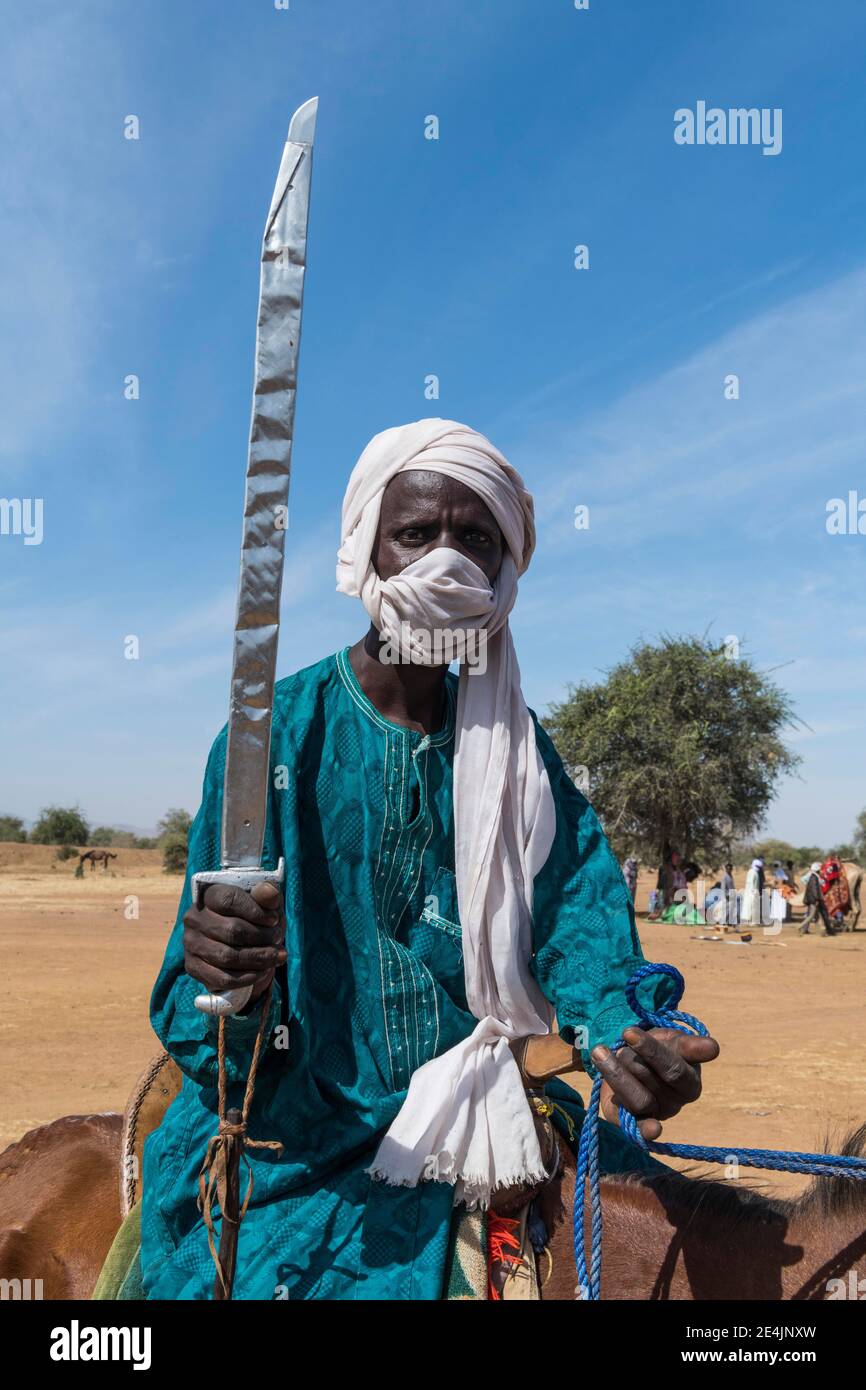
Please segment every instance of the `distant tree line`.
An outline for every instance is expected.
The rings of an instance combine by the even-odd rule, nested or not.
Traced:
[[[768,866],[777,860],[784,864],[790,861],[797,867],[804,867],[816,861],[823,862],[833,853],[843,860],[861,862],[866,856],[866,841],[836,843],[826,846],[809,845],[797,846],[780,839],[770,838],[750,844],[739,844],[732,847],[732,862],[737,865],[749,865],[756,858],[762,858]],[[858,826],[863,819],[862,815],[858,820]]]
[[[0,814],[0,842],[56,845],[63,858],[72,857],[76,848],[86,847],[144,849],[162,848],[164,865],[167,872],[183,872],[186,866],[188,833],[192,818],[188,812],[179,808],[169,809],[158,823],[156,837],[138,836],[131,832],[103,825],[91,829],[80,807],[49,806],[42,809],[36,822],[28,833],[21,817]]]

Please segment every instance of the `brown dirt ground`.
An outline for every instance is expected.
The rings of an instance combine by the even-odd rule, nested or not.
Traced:
[[[0,1149],[33,1127],[64,1114],[121,1109],[140,1071],[159,1045],[148,1023],[148,998],[175,915],[181,879],[161,873],[159,852],[122,850],[108,872],[87,870],[84,880],[74,879],[75,861],[59,864],[51,847],[0,845],[0,951],[4,967],[4,1005],[0,1019]],[[866,933],[801,938],[791,925],[774,937],[756,931],[750,946],[694,940],[705,928],[657,925],[641,920],[639,926],[646,956],[678,965],[686,979],[685,1007],[703,1019],[722,1043],[722,1057],[706,1069],[704,1096],[666,1126],[665,1139],[711,1144],[820,1149],[866,1119],[866,1087],[860,1042],[866,970]],[[755,1175],[755,1185],[793,1194],[803,1183],[798,1177],[769,1173]],[[637,908],[644,909],[652,876],[641,875]],[[138,897],[139,920],[124,917],[128,897]],[[586,1094],[585,1077],[575,1083]]]

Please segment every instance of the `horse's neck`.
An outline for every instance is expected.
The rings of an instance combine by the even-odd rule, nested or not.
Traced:
[[[863,1211],[825,1216],[807,1207],[797,1210],[795,1206],[790,1225],[790,1241],[798,1244],[803,1252],[801,1261],[785,1270],[785,1299],[866,1299],[866,1234]]]
[[[604,1238],[603,1296],[654,1299],[789,1300],[852,1296],[839,1290],[864,1284],[859,1296],[866,1296],[866,1236],[861,1215],[824,1217],[808,1206],[792,1203],[789,1209],[777,1209],[769,1201],[725,1199],[698,1184],[686,1190],[675,1183],[656,1188],[646,1183],[608,1181],[603,1184]]]

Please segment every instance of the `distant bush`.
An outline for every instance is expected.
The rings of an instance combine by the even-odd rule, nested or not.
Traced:
[[[89,844],[96,847],[113,849],[120,848],[135,848],[140,847],[138,839],[133,832],[117,829],[112,827],[100,826],[92,830],[89,837]]]
[[[56,858],[61,861],[67,861],[70,859],[78,857],[78,851],[76,847],[71,845],[61,845],[56,852]]]
[[[185,873],[188,855],[187,838],[185,834],[175,833],[165,836],[162,841],[163,859],[163,868],[166,873]]]
[[[179,808],[173,808],[168,810],[158,823],[158,846],[162,848],[164,872],[179,873],[185,872],[188,854],[188,832],[192,823],[192,818],[188,812]]]
[[[33,843],[64,845],[86,845],[89,837],[89,827],[79,807],[67,808],[50,806],[43,809],[30,834],[30,839]]]
[[[9,815],[0,815],[0,842],[9,842],[22,843],[27,841],[27,833],[21,818]]]
[[[816,861],[823,862],[827,856],[827,849],[813,845],[805,845],[797,846],[776,838],[769,838],[765,840],[736,845],[733,862],[747,867],[755,858],[762,858],[769,868],[776,860],[784,864],[792,860],[796,868],[802,868]]]
[[[176,835],[186,837],[192,823],[192,817],[185,809],[173,808],[168,810],[158,823],[159,843],[164,845],[168,838]]]

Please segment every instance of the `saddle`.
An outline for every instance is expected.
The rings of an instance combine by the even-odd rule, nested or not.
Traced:
[[[512,1047],[533,1111],[547,1177],[540,1183],[529,1186],[522,1185],[500,1190],[495,1195],[493,1206],[499,1216],[509,1216],[527,1206],[542,1189],[557,1176],[559,1169],[559,1152],[548,1108],[542,1103],[545,1082],[564,1073],[583,1068],[579,1053],[556,1035],[519,1039]],[[144,1143],[148,1135],[159,1126],[168,1108],[181,1089],[183,1073],[167,1052],[161,1052],[152,1059],[137,1081],[124,1110],[121,1138],[120,1198],[124,1219],[142,1196],[142,1164]]]
[[[521,1184],[497,1190],[491,1197],[491,1208],[499,1217],[512,1217],[523,1211],[550,1185],[555,1185],[561,1170],[560,1152],[551,1118],[551,1108],[544,1098],[545,1083],[556,1077],[583,1068],[580,1052],[555,1034],[544,1036],[531,1036],[520,1039],[511,1045],[532,1110],[546,1177],[534,1184]]]

